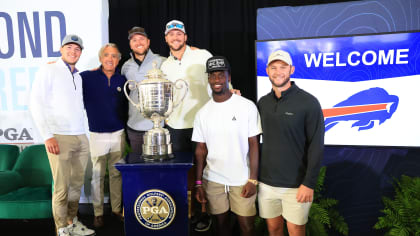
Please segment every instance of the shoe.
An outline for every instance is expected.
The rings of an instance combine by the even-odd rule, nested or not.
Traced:
[[[95,235],[95,231],[91,229],[89,229],[79,221],[78,220],[76,216],[73,220],[73,224],[72,224],[68,226],[69,230],[71,236],[91,236]]]
[[[195,231],[200,232],[204,232],[209,230],[211,226],[212,222],[212,220],[211,216],[207,213],[202,213],[197,223],[194,228]]]
[[[95,216],[93,222],[93,226],[96,228],[100,228],[104,226],[104,221],[103,216]]]
[[[118,212],[112,212],[112,215],[120,221],[120,222],[124,222],[124,215],[123,217],[122,213]]]
[[[58,236],[70,236],[70,233],[68,228],[67,227],[63,227],[59,229],[58,232]]]

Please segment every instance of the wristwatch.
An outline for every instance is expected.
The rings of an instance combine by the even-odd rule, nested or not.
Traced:
[[[254,179],[248,179],[248,183],[249,182],[257,186],[258,185],[258,181]]]

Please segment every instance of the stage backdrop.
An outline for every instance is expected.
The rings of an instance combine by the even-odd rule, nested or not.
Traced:
[[[28,100],[32,83],[39,68],[46,63],[57,60],[60,55],[59,51],[62,40],[66,34],[77,34],[82,38],[84,46],[80,59],[76,66],[81,71],[99,67],[98,52],[101,46],[108,42],[108,0],[92,0],[88,1],[76,0],[69,2],[61,0],[45,0],[41,1],[19,0],[2,2],[0,12],[0,144],[14,144],[20,146],[23,150],[25,146],[44,142],[40,136],[28,110]],[[91,173],[92,164],[89,160],[85,180],[85,185],[80,202],[89,202]],[[86,130],[88,130],[86,119]]]
[[[14,1],[2,1],[0,12],[0,143],[16,144],[22,147],[43,142],[32,120],[28,110],[28,100],[31,86],[37,72],[42,65],[48,62],[55,61],[60,55],[61,40],[67,34],[77,34],[83,39],[84,47],[81,57],[76,67],[81,71],[99,66],[98,53],[101,46],[108,41],[108,0],[93,0],[89,1],[75,0],[70,2],[53,0],[34,1],[28,0],[16,0]]]
[[[326,195],[339,200],[339,210],[349,225],[349,235],[384,235],[372,228],[381,214],[380,210],[383,206],[381,196],[393,196],[393,189],[390,183],[394,178],[404,174],[411,176],[420,176],[420,150],[416,148],[403,148],[355,146],[326,146],[323,164],[327,166]],[[259,9],[257,13],[257,40],[266,40],[326,36],[365,34],[420,30],[420,0],[373,0],[296,7],[276,7]],[[402,135],[410,133],[411,129],[400,130]],[[296,71],[302,69],[297,66]],[[299,85],[299,80],[295,81]]]

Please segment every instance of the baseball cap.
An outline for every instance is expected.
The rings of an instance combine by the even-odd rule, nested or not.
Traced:
[[[81,49],[85,48],[83,47],[83,43],[82,39],[78,36],[73,34],[68,34],[70,35],[66,35],[62,41],[61,47],[62,47],[67,44],[73,43],[79,45]]]
[[[179,30],[183,32],[184,33],[186,33],[184,23],[180,21],[176,20],[173,20],[169,22],[166,24],[165,33],[166,36],[171,30]]]
[[[291,57],[289,53],[285,51],[281,50],[278,50],[272,53],[271,54],[268,59],[267,66],[272,62],[276,60],[280,60],[283,61],[289,65],[293,65]]]
[[[206,63],[206,73],[208,73],[216,71],[230,71],[230,67],[229,63],[225,57],[221,56],[214,56],[210,58],[209,58]]]
[[[133,27],[133,28],[128,31],[128,39],[131,40],[131,37],[136,34],[139,34],[144,36],[148,38],[147,33],[146,33],[144,28],[136,26]]]

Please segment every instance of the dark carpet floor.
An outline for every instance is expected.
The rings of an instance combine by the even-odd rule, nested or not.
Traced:
[[[54,222],[52,218],[50,219],[24,220],[10,220],[0,219],[0,227],[1,231],[0,236],[55,236],[55,231]],[[119,221],[111,215],[110,207],[106,203],[104,210],[104,214],[105,226],[99,229],[95,229],[97,236],[124,236],[124,227],[123,223]],[[79,218],[88,228],[93,228],[93,210],[91,204],[81,204],[79,208]],[[206,236],[215,235],[213,228],[206,232],[197,232],[192,229],[190,231],[190,236]],[[177,234],[172,236],[178,236]]]

